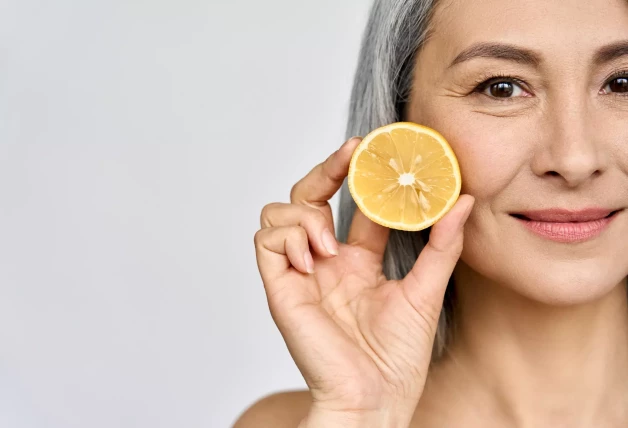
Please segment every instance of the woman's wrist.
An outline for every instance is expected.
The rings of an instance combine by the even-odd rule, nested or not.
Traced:
[[[399,409],[381,409],[370,411],[343,411],[316,409],[311,409],[307,417],[301,423],[298,428],[408,428],[411,420],[414,413],[414,409],[403,410]]]

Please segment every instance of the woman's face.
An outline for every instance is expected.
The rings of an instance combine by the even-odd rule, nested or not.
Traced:
[[[435,128],[448,139],[459,159],[463,177],[463,191],[476,197],[476,205],[465,229],[465,245],[461,261],[485,278],[506,286],[532,299],[553,304],[571,304],[591,300],[608,292],[628,275],[628,2],[624,0],[441,0],[433,19],[434,32],[418,55],[413,92],[406,119]],[[598,234],[593,233],[602,222],[583,224],[587,213],[576,213],[574,217],[560,217],[561,212],[533,214],[529,211],[557,209],[579,211],[592,208],[619,210]],[[565,227],[554,223],[580,219],[582,223]],[[534,223],[521,217],[521,213],[545,222]],[[588,212],[596,218],[604,213]]]

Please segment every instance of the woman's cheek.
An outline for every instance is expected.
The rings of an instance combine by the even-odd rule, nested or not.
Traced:
[[[480,120],[472,118],[466,121],[462,120],[458,121],[458,125],[441,127],[443,134],[452,147],[459,161],[463,181],[462,186],[462,192],[475,196],[478,201],[492,199],[503,191],[507,191],[508,186],[522,178],[517,176],[530,170],[529,163],[534,149],[533,144],[534,139],[527,135],[523,134],[525,127],[522,123],[508,125],[508,120],[501,118],[487,118]]]
[[[420,119],[422,123],[435,129],[445,137],[452,147],[460,164],[462,176],[462,192],[476,196],[476,203],[491,204],[502,191],[514,191],[509,187],[514,181],[518,185],[523,182],[529,183],[533,180],[530,164],[533,157],[538,137],[533,131],[540,129],[534,115],[519,115],[507,117],[501,117],[477,111],[468,101],[450,97],[433,96],[430,103],[425,102],[414,108],[410,120]]]

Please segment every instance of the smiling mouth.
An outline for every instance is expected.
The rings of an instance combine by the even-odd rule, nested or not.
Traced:
[[[523,214],[511,213],[510,215],[520,220],[534,222],[557,223],[584,223],[606,219],[613,217],[622,210],[620,209],[612,211],[606,215],[601,215],[595,216],[589,215],[569,214],[547,215],[549,216],[537,215],[533,215],[527,216]]]
[[[599,236],[609,226],[622,210],[607,210],[594,208],[577,211],[573,211],[558,209],[539,211],[532,211],[524,213],[513,213],[509,214],[514,218],[529,231],[542,238],[561,243],[577,243],[591,240]]]

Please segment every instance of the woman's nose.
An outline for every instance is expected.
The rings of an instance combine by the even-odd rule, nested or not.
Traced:
[[[603,133],[596,133],[596,126],[601,126],[596,120],[596,113],[585,100],[564,99],[562,105],[558,104],[553,106],[552,111],[546,113],[544,122],[539,131],[543,134],[540,139],[541,144],[535,155],[532,167],[537,176],[547,177],[560,182],[565,186],[571,188],[579,186],[603,172],[606,167],[606,155],[604,145],[600,137]]]

